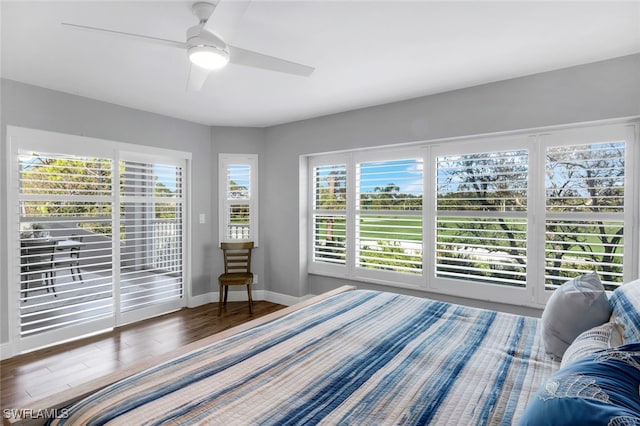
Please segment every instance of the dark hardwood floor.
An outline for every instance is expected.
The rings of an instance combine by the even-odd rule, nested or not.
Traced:
[[[247,302],[228,302],[222,317],[217,317],[217,302],[194,308],[186,309],[115,329],[109,332],[18,356],[0,362],[0,408],[27,408],[31,402],[88,381],[143,360],[168,352],[205,337],[281,309],[285,306],[263,301],[254,302],[253,315],[249,315]]]

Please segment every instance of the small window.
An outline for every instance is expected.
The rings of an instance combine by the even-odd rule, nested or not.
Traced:
[[[258,168],[258,155],[220,154],[219,159],[219,227],[220,242],[226,242],[253,241],[257,247],[258,241],[258,186],[257,182]]]

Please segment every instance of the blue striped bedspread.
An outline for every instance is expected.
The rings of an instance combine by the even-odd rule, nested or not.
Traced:
[[[445,303],[416,297],[364,290],[357,290],[340,294],[282,318],[194,351],[118,382],[75,404],[66,419],[58,419],[53,424],[114,424],[131,425],[154,424],[284,425],[335,425],[512,424],[517,421],[539,385],[560,366],[545,355],[539,332],[538,319]]]

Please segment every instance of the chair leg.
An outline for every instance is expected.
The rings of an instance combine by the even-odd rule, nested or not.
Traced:
[[[223,300],[223,295],[224,287],[221,282],[220,284],[219,282],[219,299],[218,312],[218,316],[221,316],[222,312]]]
[[[54,271],[49,271],[51,272],[42,272],[41,275],[42,285],[47,288],[46,289],[47,293],[49,293],[51,288],[54,294],[54,297],[58,297],[55,290],[53,278],[55,277],[54,275]]]
[[[78,281],[83,282],[83,280],[80,269],[79,264],[80,263],[71,263],[69,269],[70,267],[70,271],[72,278],[73,281],[80,280]]]
[[[226,307],[228,297],[229,287],[230,286],[224,286],[224,304]]]
[[[22,284],[24,287],[24,294],[25,302],[28,297],[29,283],[29,282],[31,275],[27,273]]]
[[[48,273],[49,275],[49,283],[51,288],[52,288],[54,295],[54,297],[57,297],[57,295],[54,284],[55,276],[55,271],[52,270],[52,271]]]
[[[40,278],[42,287],[45,287],[48,294],[50,291],[51,285],[51,281],[49,280],[50,272],[44,272],[44,271],[40,273]]]
[[[247,284],[248,301],[249,305],[249,311],[251,315],[253,313],[252,308],[252,297],[251,284]]]

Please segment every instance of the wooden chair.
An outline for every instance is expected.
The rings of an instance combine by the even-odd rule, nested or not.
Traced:
[[[254,276],[251,270],[251,258],[252,250],[254,246],[254,242],[242,242],[238,243],[221,243],[221,247],[224,257],[224,273],[219,276],[219,298],[218,315],[222,315],[222,306],[227,304],[228,287],[232,285],[246,285],[247,289],[250,315],[252,312],[252,294],[251,287],[253,283]]]

